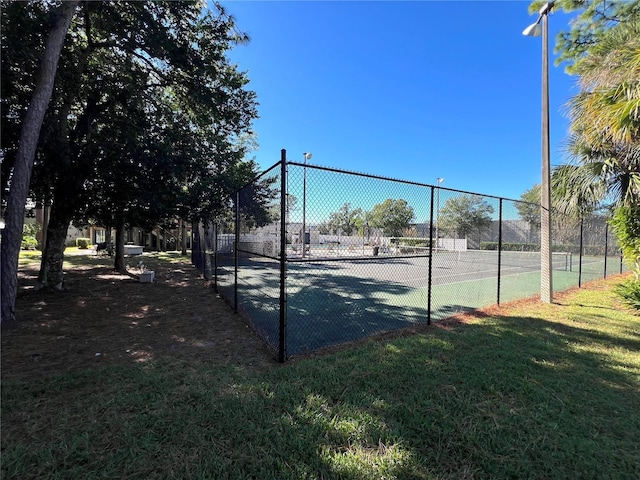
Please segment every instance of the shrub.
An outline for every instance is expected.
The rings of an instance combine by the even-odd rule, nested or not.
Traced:
[[[91,244],[91,240],[88,238],[77,238],[76,241],[76,246],[80,249],[88,249]]]
[[[38,242],[35,236],[41,229],[40,224],[34,223],[33,223],[23,225],[23,230],[21,246],[22,250],[33,250],[37,249]]]
[[[514,251],[533,252],[540,251],[540,244],[520,243],[516,243],[502,242],[502,251]],[[498,242],[480,242],[480,250],[498,250]]]
[[[23,226],[23,235],[28,236],[35,237],[37,233],[41,231],[42,227],[39,223],[25,223]]]
[[[23,235],[21,247],[24,250],[34,250],[37,248],[38,242],[36,238],[32,236],[27,235]]]
[[[404,237],[394,237],[390,239],[390,243],[394,244],[397,246],[402,246],[423,247],[429,247],[430,243],[429,239],[422,238]]]
[[[640,281],[632,279],[630,279],[616,286],[614,290],[616,294],[620,296],[626,303],[637,310],[640,310]]]
[[[631,206],[621,206],[616,209],[613,216],[609,221],[616,235],[618,242],[621,247],[624,258],[629,264],[634,271],[636,279],[640,279],[640,206],[635,205]]]

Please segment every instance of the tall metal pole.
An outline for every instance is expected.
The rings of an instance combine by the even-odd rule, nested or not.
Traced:
[[[500,305],[501,300],[500,296],[501,290],[502,266],[502,240],[503,212],[503,200],[504,199],[500,198],[499,203],[499,218],[498,241],[498,266],[497,289],[497,304]]]
[[[302,231],[302,258],[306,257],[305,256],[306,242],[306,167],[307,159],[312,157],[310,153],[303,153],[304,158],[303,177],[303,208]]]
[[[541,197],[541,300],[544,303],[553,303],[551,236],[551,202],[549,122],[549,91],[548,48],[548,15],[554,6],[554,2],[548,2],[540,9],[538,21],[524,30],[523,34],[529,36],[538,36],[542,33],[542,174]]]
[[[438,177],[437,180],[438,185],[437,198],[437,204],[436,223],[435,248],[436,252],[438,251],[439,237],[439,221],[440,199],[440,184],[445,180],[442,178]]]
[[[429,248],[428,273],[427,296],[427,324],[430,325],[431,323],[432,297],[432,281],[433,259],[433,220],[434,214],[433,210],[434,196],[434,189],[432,186],[430,194],[430,229],[429,233],[430,237]],[[436,236],[436,245],[437,243],[437,234]]]
[[[303,208],[302,231],[302,258],[306,257],[305,256],[305,248],[306,216],[306,169],[307,155],[308,154],[304,153],[303,183]]]
[[[280,276],[279,313],[279,332],[278,359],[281,363],[285,361],[287,357],[287,304],[286,281],[287,264],[286,253],[286,233],[287,219],[285,214],[287,207],[287,170],[286,149],[281,149],[281,169],[280,173],[281,177],[280,195],[280,230],[279,234],[280,248]]]
[[[239,191],[237,191],[235,197],[235,223],[234,262],[234,310],[237,314],[238,310],[238,281],[239,259],[239,249],[240,227],[240,198]],[[205,243],[205,249],[206,247],[206,241]]]
[[[582,279],[582,271],[583,255],[584,251],[583,246],[583,233],[584,221],[585,220],[581,219],[580,226],[580,232],[579,253],[579,257],[578,280],[578,287],[581,287]]]
[[[608,278],[607,277],[607,268],[608,248],[608,223],[605,223],[605,242],[604,263],[604,279]]]
[[[553,299],[551,251],[551,209],[550,164],[549,92],[548,41],[548,14],[553,5],[553,1],[546,4],[541,14],[542,30],[542,168],[541,223],[541,302],[546,303],[552,303]]]

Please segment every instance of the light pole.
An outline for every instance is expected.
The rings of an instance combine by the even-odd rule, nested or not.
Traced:
[[[526,36],[542,36],[542,175],[541,198],[541,302],[546,303],[552,303],[553,299],[551,251],[551,216],[550,159],[549,124],[549,85],[548,52],[548,16],[554,5],[554,1],[546,3],[540,10],[538,20],[521,32]]]
[[[437,177],[437,182],[438,186],[437,195],[437,207],[436,228],[436,249],[435,247],[436,252],[438,251],[439,241],[439,232],[438,234],[439,226],[439,220],[440,198],[440,186],[441,184],[444,180],[444,178]]]
[[[306,240],[306,164],[307,160],[312,159],[312,154],[307,152],[303,153],[304,158],[303,181],[303,209],[302,232],[302,257],[305,258]]]

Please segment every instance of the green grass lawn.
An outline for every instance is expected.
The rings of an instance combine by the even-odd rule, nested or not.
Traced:
[[[561,297],[557,305],[526,304],[500,309],[498,313],[447,328],[425,327],[414,335],[365,342],[354,347],[288,363],[261,373],[226,364],[213,369],[193,359],[165,363],[154,361],[134,366],[91,369],[80,373],[53,376],[34,382],[2,382],[2,479],[106,478],[131,479],[332,479],[469,479],[473,478],[572,479],[640,479],[640,317],[625,309],[611,291],[612,279],[595,288],[579,290]]]

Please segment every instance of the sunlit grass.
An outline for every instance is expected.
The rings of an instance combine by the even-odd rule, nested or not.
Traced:
[[[41,252],[36,250],[21,250],[19,256],[19,260],[18,264],[19,268],[24,268],[29,266],[30,267],[39,265],[41,258]]]
[[[228,364],[213,368],[182,358],[172,361],[147,358],[129,367],[91,368],[79,373],[54,375],[29,382],[2,382],[2,478],[85,478],[374,479],[528,478],[640,478],[640,410],[640,319],[611,292],[615,279],[560,297],[556,305],[524,304],[503,307],[490,316],[474,318],[449,328],[429,327],[414,335],[368,342],[336,352],[298,360],[261,373]],[[172,253],[144,255],[148,263],[184,261],[184,257]]]

